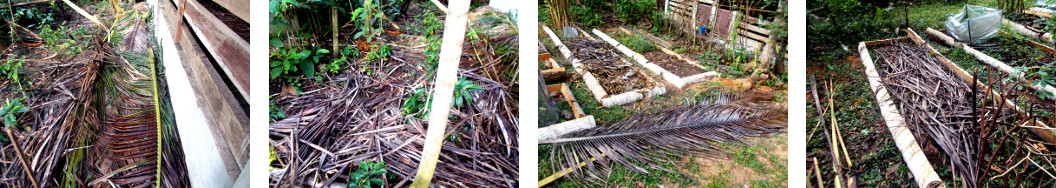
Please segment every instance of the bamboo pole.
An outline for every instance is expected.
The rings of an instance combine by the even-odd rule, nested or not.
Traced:
[[[812,157],[813,161],[815,176],[817,181],[818,187],[824,187],[823,184],[821,177],[820,169],[818,165],[818,161],[816,157]]]
[[[841,149],[848,167],[853,167],[853,164],[849,158],[842,135],[838,127],[838,122],[835,115],[834,104],[832,94],[833,96],[835,86],[830,79],[829,90],[830,95],[829,100],[830,113],[831,121],[830,121],[832,126],[835,130],[835,134],[837,138],[838,142],[839,149]]]
[[[461,56],[463,40],[464,40],[468,20],[469,0],[456,0],[450,2],[452,10],[445,18],[445,32],[442,39],[441,50],[439,57],[439,62],[436,74],[436,83],[434,87],[435,100],[432,107],[421,160],[414,181],[410,186],[414,188],[425,188],[429,187],[440,154],[452,101],[454,86],[457,79],[458,64]]]
[[[437,6],[438,10],[439,9],[446,14],[448,14],[450,13],[447,7],[437,0],[431,0],[432,3]],[[449,2],[449,4],[453,4],[453,2]]]
[[[88,19],[92,22],[96,24],[102,29],[107,32],[110,32],[109,28],[102,23],[94,16],[93,16],[85,11],[75,4],[71,2],[68,0],[63,0],[64,4],[65,3],[73,9],[74,9],[74,11]]]

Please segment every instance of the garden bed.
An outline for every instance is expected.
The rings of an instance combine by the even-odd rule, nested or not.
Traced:
[[[1031,106],[1020,106],[1021,109],[1034,108],[1038,110],[1030,113],[1049,111],[1047,113],[1038,113],[1045,122],[1054,123],[1052,111],[1056,111],[1056,102],[1051,98],[1042,98],[1038,91],[1056,92],[1056,88],[1046,83],[1037,82],[1041,79],[1046,79],[1041,73],[1050,75],[1053,68],[1053,60],[1056,60],[1056,49],[1028,40],[1009,38],[1002,36],[992,39],[990,44],[982,45],[975,47],[957,43],[943,31],[928,28],[926,32],[931,38],[936,39],[942,43],[960,48],[988,66],[1001,71],[980,72],[976,76],[990,76],[991,72],[996,72],[999,78],[1012,78],[1016,80],[1002,80],[1002,84],[1009,85],[1010,87],[1004,87],[1002,93],[1010,94],[1011,98],[1023,98],[1021,104],[1031,104]],[[982,49],[982,53],[975,49]],[[1018,84],[1020,87],[1011,87]],[[996,58],[992,56],[987,54],[994,54]],[[1012,62],[1007,64],[1004,62]]]
[[[1004,159],[1021,156],[1017,149],[1013,150],[1006,148],[1002,151],[1003,140],[999,143],[988,138],[995,136],[1005,136],[1018,133],[1019,128],[1003,129],[992,124],[977,125],[976,118],[991,119],[1019,118],[1026,121],[1013,120],[1009,122],[1034,132],[1036,136],[1051,143],[1052,133],[1042,122],[1032,121],[1010,101],[1005,99],[996,91],[991,91],[986,83],[993,83],[989,78],[986,82],[979,82],[958,66],[947,59],[929,46],[912,31],[907,29],[909,37],[876,41],[860,42],[859,49],[866,74],[879,104],[881,113],[916,181],[918,186],[925,187],[941,182],[931,164],[952,164],[949,169],[956,178],[966,178],[969,183],[976,184],[975,180],[984,178],[988,179],[994,174],[987,170],[972,169],[994,165],[1013,164]],[[982,105],[997,105],[1002,107],[984,107],[982,112],[975,113],[976,101],[982,101],[989,98],[999,103],[982,103]],[[872,48],[878,53],[879,65],[874,65],[868,49]],[[985,159],[977,158],[973,152],[984,152]],[[985,149],[968,152],[974,150],[977,143]],[[968,125],[973,128],[948,127]],[[916,66],[905,70],[896,67]],[[990,153],[988,149],[993,150],[993,156],[985,155]],[[940,102],[948,99],[953,96],[953,100],[946,102]],[[972,96],[972,92],[978,92],[977,96]],[[925,155],[916,153],[924,150]],[[996,109],[1001,111],[984,112]],[[934,113],[938,110],[947,113]],[[991,144],[1000,146],[992,148]],[[944,175],[943,179],[951,179]],[[935,97],[941,93],[942,97]]]
[[[582,75],[589,89],[596,99],[605,106],[621,105],[645,98],[663,94],[666,90],[663,85],[655,81],[632,64],[626,61],[620,56],[599,42],[586,39],[571,39],[568,47],[547,27],[543,25],[543,30],[547,33],[564,56],[571,61],[574,69]],[[572,51],[569,47],[574,47],[577,51]]]
[[[600,30],[594,29],[593,33],[609,44],[634,60],[640,65],[653,72],[661,75],[666,80],[677,87],[681,88],[693,83],[697,83],[718,76],[718,73],[713,71],[709,72],[703,72],[703,68],[699,67],[701,72],[684,77],[676,74],[653,62],[650,62],[648,58],[622,44],[615,39],[609,36]],[[700,66],[683,58],[678,59],[682,59],[681,64],[671,65],[673,63],[678,63],[668,61],[664,63],[673,68],[683,68],[689,66]],[[663,50],[666,54],[678,57],[680,56],[669,50]],[[640,43],[644,43],[642,39],[638,39]],[[650,44],[637,44],[640,45],[652,45]]]

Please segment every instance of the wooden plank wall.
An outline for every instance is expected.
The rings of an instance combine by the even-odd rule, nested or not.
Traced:
[[[220,73],[214,67],[203,47],[198,45],[200,40],[208,40],[192,34],[187,21],[176,31],[176,22],[177,18],[175,3],[171,1],[158,1],[158,8],[165,20],[159,27],[165,27],[172,31],[173,36],[176,32],[181,32],[180,40],[163,46],[173,45],[176,49],[163,49],[164,54],[173,53],[178,54],[178,59],[182,65],[183,69],[166,69],[170,70],[185,70],[181,72],[169,72],[165,74],[185,74],[193,92],[194,96],[173,96],[173,103],[186,103],[192,100],[197,103],[196,110],[176,112],[177,119],[188,118],[195,118],[190,116],[202,116],[206,125],[179,125],[179,129],[192,129],[201,134],[189,135],[181,135],[185,139],[200,138],[204,136],[212,140],[220,159],[221,166],[209,166],[213,168],[222,168],[229,176],[224,178],[232,180],[239,177],[248,162],[249,154],[249,124],[247,114],[238,104],[234,94],[223,80]],[[187,155],[187,160],[218,160],[209,158],[201,159],[192,159],[199,156],[193,156]],[[169,39],[158,41],[167,42],[172,41],[173,37],[160,35],[156,37]],[[202,146],[192,147],[184,146],[185,150],[195,150]],[[211,179],[217,177],[196,177],[200,179]],[[188,6],[194,0],[188,0]]]
[[[212,0],[226,9],[244,21],[249,22],[250,10],[249,6],[250,4],[249,0]]]
[[[682,30],[686,32],[691,32],[691,33],[696,31],[696,23],[695,19],[697,10],[697,6],[693,6],[696,4],[696,0],[668,0],[665,8],[666,12],[665,13],[675,25],[676,25]]]
[[[206,9],[196,0],[186,0],[186,5],[184,15],[186,23],[188,23],[196,35],[204,45],[205,49],[216,61],[234,84],[238,91],[245,99],[249,99],[250,82],[249,78],[250,74],[249,61],[249,43],[241,38],[232,30],[224,24],[214,15]],[[172,0],[171,2],[179,7],[179,0]]]

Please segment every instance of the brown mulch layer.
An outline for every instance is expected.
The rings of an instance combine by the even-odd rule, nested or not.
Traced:
[[[639,89],[652,87],[656,83],[651,83],[647,77],[639,68],[624,60],[603,42],[593,41],[582,39],[568,39],[566,44],[572,51],[572,57],[579,59],[585,69],[596,77],[605,91],[611,94],[618,94]]]
[[[269,138],[277,159],[269,164],[274,169],[269,179],[271,185],[279,187],[310,187],[330,185],[346,185],[351,179],[348,175],[360,168],[360,162],[383,162],[388,173],[381,175],[386,187],[407,187],[414,179],[425,142],[428,116],[425,111],[413,111],[405,108],[410,100],[425,104],[434,86],[430,79],[436,75],[429,72],[420,49],[393,44],[390,58],[366,62],[354,61],[339,74],[323,74],[322,80],[303,87],[305,92],[278,95],[270,101],[289,116],[269,124]],[[436,187],[518,187],[518,119],[516,74],[506,74],[517,69],[515,51],[501,54],[487,44],[516,46],[516,35],[489,38],[488,42],[466,43],[463,52],[473,51],[482,53],[460,63],[459,77],[473,82],[481,90],[466,90],[473,100],[452,108],[444,141],[432,182]],[[390,39],[378,38],[383,42]]]
[[[975,149],[977,135],[972,128],[974,107],[972,101],[983,97],[982,92],[977,96],[972,96],[972,87],[962,81],[947,69],[923,46],[895,44],[876,49],[878,60],[878,71],[883,78],[883,82],[890,91],[909,128],[913,130],[914,135],[933,164],[952,164],[953,170],[970,182],[975,182],[978,172],[978,159],[970,152]]]
[[[661,52],[656,51],[643,54],[650,62],[658,65],[666,70],[671,72],[680,77],[685,77],[694,75],[699,74],[704,72],[704,70],[698,67],[692,65],[688,62],[680,59],[673,55],[668,54]]]

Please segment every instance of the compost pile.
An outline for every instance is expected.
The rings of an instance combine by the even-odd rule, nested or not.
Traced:
[[[976,134],[972,128],[973,122],[973,109],[972,102],[981,97],[972,96],[972,88],[945,69],[941,62],[930,56],[930,52],[925,47],[895,44],[874,50],[879,58],[878,69],[885,85],[894,97],[897,105],[907,124],[933,164],[937,165],[949,163],[934,160],[941,158],[950,161],[953,165],[953,169],[959,177],[963,177],[969,182],[976,182],[979,165],[973,151],[976,147]],[[935,150],[936,146],[941,149],[943,158],[936,155],[941,151]]]
[[[392,59],[353,65],[349,69],[360,70],[325,78],[315,90],[305,91],[296,97],[278,100],[277,104],[291,116],[272,123],[269,131],[274,154],[278,158],[270,164],[272,169],[270,184],[279,187],[300,187],[344,184],[353,180],[348,174],[361,167],[360,162],[383,162],[388,173],[383,174],[386,187],[407,187],[413,179],[422,156],[428,113],[421,111],[409,111],[408,104],[415,102],[425,103],[434,84],[426,80],[436,74],[419,74],[422,70],[415,55],[402,54],[416,50],[395,45]],[[490,38],[486,41],[465,43],[463,52],[482,52],[465,54],[458,75],[481,87],[479,91],[467,91],[474,100],[452,110],[442,149],[432,183],[437,186],[450,187],[516,187],[518,175],[518,119],[516,74],[507,74],[517,69],[515,50],[498,53],[492,45],[504,45],[516,48],[516,34]]]
[[[694,75],[699,74],[704,72],[704,70],[698,67],[692,65],[685,61],[680,59],[676,56],[661,52],[654,51],[643,54],[650,62],[658,65],[666,70],[671,72],[680,77],[685,77]]]
[[[625,61],[617,54],[607,47],[605,43],[578,38],[568,40],[567,45],[572,51],[572,57],[579,59],[583,66],[583,68],[598,78],[601,85],[609,94],[618,94],[639,89],[652,87],[656,83],[651,83],[647,77],[647,75],[643,75],[641,71],[630,63]]]
[[[53,39],[57,43],[72,38],[82,41],[68,46],[54,46],[41,44],[44,40],[33,30],[14,24],[21,42],[8,46],[2,53],[0,63],[12,69],[4,71],[0,84],[0,96],[4,106],[0,107],[6,119],[4,130],[0,135],[0,187],[92,187],[109,186],[126,187],[147,186],[184,187],[189,185],[183,154],[170,105],[162,68],[155,55],[154,43],[151,39],[152,26],[148,24],[149,11],[140,12],[126,7],[122,13],[106,7],[94,15],[122,15],[118,18],[107,16],[102,20],[112,32],[99,31],[99,27],[70,11],[78,20],[63,21],[69,29],[81,25],[88,29],[82,33],[60,30],[67,33],[80,33]]]

